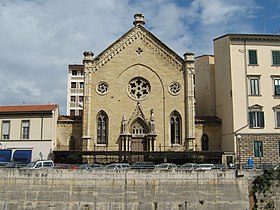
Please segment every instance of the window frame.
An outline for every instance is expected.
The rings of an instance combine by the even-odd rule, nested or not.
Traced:
[[[75,82],[71,82],[71,87],[72,89],[76,89],[77,87],[77,83]]]
[[[274,90],[273,95],[276,96],[280,96],[280,78],[278,77],[273,77],[273,92]],[[278,85],[279,90],[277,92],[276,85],[277,87]],[[277,86],[276,84],[276,80],[277,82]]]
[[[97,144],[100,145],[108,145],[108,128],[109,120],[108,116],[105,111],[101,110],[97,115],[97,133]]]
[[[275,126],[276,128],[280,128],[280,109],[275,109]]]
[[[256,49],[249,49],[248,52],[248,65],[250,65],[254,66],[258,65],[258,54]],[[254,52],[256,54],[252,55],[254,54],[250,54]]]
[[[249,96],[260,96],[260,76],[248,76],[248,80],[249,92]],[[253,84],[252,81],[255,81]],[[257,80],[257,84],[256,82]]]
[[[2,123],[2,129],[1,127],[2,131],[1,129],[2,135],[1,136],[3,140],[9,140],[10,138],[10,134],[11,124],[10,120],[3,120]],[[4,124],[6,124],[6,122],[8,126],[7,130],[7,134],[5,133],[4,132]]]
[[[182,142],[182,120],[181,116],[178,111],[173,111],[170,116],[170,141],[171,145],[174,144],[181,144]]]
[[[263,151],[263,141],[254,141],[254,149],[253,147],[254,151],[254,157],[262,157],[264,156]]]
[[[272,50],[271,57],[272,55],[272,66],[280,66],[280,50]]]
[[[249,119],[249,128],[264,128],[265,126],[265,118],[264,113],[262,109],[263,109],[263,107],[257,104],[253,105],[254,106],[249,107],[249,111],[248,115]]]
[[[280,141],[278,141],[278,155],[280,158]]]
[[[21,139],[26,140],[28,140],[30,137],[30,120],[22,120],[21,123]],[[28,126],[25,126],[24,128],[24,126],[26,122]]]
[[[74,76],[78,76],[78,70],[72,70],[71,75]],[[74,74],[74,72],[75,72],[75,73]]]

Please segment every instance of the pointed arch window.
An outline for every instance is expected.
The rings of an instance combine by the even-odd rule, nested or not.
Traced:
[[[103,111],[100,111],[97,117],[97,143],[100,144],[107,144],[108,142],[108,118],[107,114]]]
[[[180,144],[181,142],[181,118],[180,114],[176,111],[172,112],[170,120],[171,139],[171,144]]]

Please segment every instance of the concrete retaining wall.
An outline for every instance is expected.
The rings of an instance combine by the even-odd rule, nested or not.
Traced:
[[[214,210],[225,209],[244,210],[249,209],[249,192],[248,187],[254,172],[244,171],[244,177],[240,178],[235,178],[235,171],[231,170],[223,172],[219,171],[138,171],[131,170],[125,171],[114,171],[96,170],[92,171],[80,170],[56,170],[52,169],[40,170],[6,169],[0,169],[0,209],[58,209],[89,210],[106,209],[118,210],[147,210],[151,209],[160,210],[183,209],[200,209]]]

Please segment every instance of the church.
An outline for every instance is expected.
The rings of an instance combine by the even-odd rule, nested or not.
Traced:
[[[83,89],[83,107],[80,126],[74,134],[69,127],[65,126],[67,120],[58,121],[58,127],[62,130],[68,128],[68,132],[59,132],[65,134],[58,137],[57,148],[67,148],[71,149],[69,145],[74,145],[71,150],[94,151],[142,151],[146,152],[157,151],[172,151],[177,152],[211,150],[219,151],[219,133],[220,121],[216,119],[195,119],[194,78],[194,54],[190,52],[185,53],[182,58],[144,27],[145,23],[143,14],[135,14],[132,28],[96,57],[92,51],[84,51],[83,65],[78,66],[84,76]],[[63,139],[67,139],[66,143]],[[78,126],[73,124],[71,126]]]

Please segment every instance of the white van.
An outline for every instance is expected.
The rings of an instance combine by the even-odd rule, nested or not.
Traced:
[[[25,167],[23,168],[28,169],[36,169],[49,168],[53,168],[54,166],[54,162],[51,160],[38,160],[36,161],[31,162]]]

